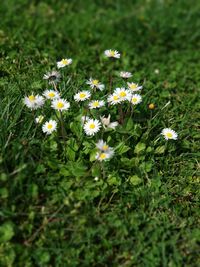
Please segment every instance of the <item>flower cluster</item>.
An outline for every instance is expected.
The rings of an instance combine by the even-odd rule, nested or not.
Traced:
[[[85,135],[91,138],[95,136],[103,138],[105,132],[117,130],[119,124],[123,125],[124,119],[127,115],[132,116],[133,107],[139,104],[143,101],[141,94],[143,86],[133,81],[126,81],[134,76],[131,72],[123,71],[119,72],[120,81],[114,87],[111,79],[108,85],[105,86],[100,80],[90,77],[85,83],[85,88],[84,86],[73,94],[71,104],[67,99],[63,98],[59,83],[61,79],[61,75],[56,69],[45,74],[43,77],[52,88],[45,89],[41,95],[32,93],[29,95],[24,97],[23,101],[26,106],[33,111],[40,109],[47,103],[47,107],[51,109],[53,113],[52,118],[48,118],[46,119],[44,115],[40,114],[34,119],[37,124],[42,124],[42,132],[49,135],[56,131],[60,127],[65,127],[66,123],[63,118],[62,113],[69,110],[73,110],[72,105],[76,109],[78,108],[81,118],[82,129]],[[114,156],[114,148],[108,146],[106,142],[101,139],[96,144],[97,153],[96,154],[96,160],[101,161],[108,160]],[[174,139],[175,141],[178,137],[178,134],[170,128],[164,128],[161,133],[166,140]],[[121,55],[118,51],[109,49],[104,52],[105,57],[115,60],[120,59]],[[57,62],[57,68],[62,69],[72,64],[73,60],[70,58],[65,58]],[[111,116],[117,118],[111,121]],[[149,105],[149,109],[153,110],[152,106]],[[131,113],[126,112],[131,109]]]
[[[96,159],[100,161],[102,161],[110,159],[114,154],[114,150],[113,148],[108,146],[106,142],[105,143],[102,139],[100,140],[96,143],[96,148],[97,146],[98,152],[96,154]]]

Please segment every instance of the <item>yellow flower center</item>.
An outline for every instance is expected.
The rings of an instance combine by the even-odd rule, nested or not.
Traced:
[[[34,101],[35,100],[35,96],[33,95],[31,95],[28,97],[30,101]]]
[[[126,92],[122,91],[122,93],[121,91],[119,95],[121,96],[119,97],[125,97],[126,96]]]
[[[63,59],[61,60],[62,64],[67,65],[68,64],[68,60],[67,59]]]
[[[135,102],[133,103],[137,102],[137,98],[132,98],[132,102]]]
[[[113,98],[113,100],[118,100],[120,98],[116,95],[114,95]]]
[[[58,102],[57,104],[57,108],[59,108],[59,109],[64,107],[64,104],[62,102]]]
[[[105,153],[101,153],[99,156],[100,159],[105,159],[106,158],[106,154]]]
[[[53,98],[55,95],[55,93],[51,92],[47,95],[51,98]]]
[[[115,54],[115,51],[111,50],[110,52],[110,56],[113,56],[114,58]]]
[[[166,132],[166,136],[169,138],[172,138],[173,137],[172,133],[168,132],[167,134]]]
[[[93,123],[91,123],[89,127],[90,129],[94,129],[95,128],[95,124]]]
[[[94,101],[96,102],[93,102],[93,107],[98,107],[99,106],[99,102],[98,101]]]
[[[107,149],[108,151],[108,145],[105,145],[101,148],[106,151]]]
[[[48,124],[47,128],[50,129],[52,129],[53,125],[52,124]]]
[[[99,81],[97,80],[93,80],[92,83],[94,85],[98,85],[99,83]]]
[[[130,89],[134,90],[139,86],[137,84],[133,83],[134,84],[130,84],[129,87]]]
[[[80,98],[83,98],[87,95],[84,93],[80,93],[79,97],[80,95]]]

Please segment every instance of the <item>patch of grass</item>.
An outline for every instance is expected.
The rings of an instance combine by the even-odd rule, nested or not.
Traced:
[[[198,169],[199,133],[197,129],[199,114],[198,94],[200,84],[199,51],[200,46],[199,19],[200,3],[196,1],[110,1],[30,1],[15,1],[9,0],[0,4],[1,23],[0,36],[1,52],[0,69],[1,101],[0,110],[1,174],[0,179],[1,183],[0,196],[1,200],[0,253],[0,266],[7,266],[153,266],[200,266],[199,249],[200,238],[199,223],[199,199],[200,195]],[[123,69],[133,72],[135,81],[144,84],[144,100],[139,113],[135,118],[133,127],[138,126],[138,136],[126,144],[132,148],[123,157],[114,159],[108,170],[109,176],[94,182],[94,175],[84,177],[85,167],[66,162],[59,153],[56,140],[45,138],[40,129],[36,129],[32,114],[22,105],[22,98],[31,91],[42,93],[47,86],[42,79],[43,74],[55,67],[56,60],[66,56],[74,58],[74,62],[68,75],[69,85],[62,83],[64,96],[70,98],[78,88],[82,88],[87,78],[96,76],[107,84],[108,69],[101,55],[105,49],[115,48],[122,53],[122,57],[115,70]],[[166,146],[164,140],[154,146],[152,142],[164,127],[174,127],[179,134],[179,140]],[[136,144],[141,142],[147,146],[141,154],[134,153]],[[151,111],[147,108],[149,103],[155,103],[156,109]],[[159,73],[154,73],[157,68]],[[169,105],[163,108],[170,101]]]

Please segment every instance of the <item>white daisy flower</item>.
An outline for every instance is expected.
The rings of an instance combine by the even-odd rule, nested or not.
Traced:
[[[70,105],[71,104],[67,101],[63,99],[54,99],[52,102],[51,107],[56,110],[62,111],[66,110],[65,111],[69,109]]]
[[[131,103],[134,105],[138,104],[142,102],[142,98],[141,95],[137,94],[133,94],[131,98]]]
[[[103,83],[102,85],[99,80],[90,78],[88,81],[85,82],[93,89],[96,88],[100,90],[100,91],[104,90],[105,87]]]
[[[49,72],[45,74],[44,73],[43,79],[48,80],[49,84],[57,83],[59,82],[61,77],[60,73],[56,71],[51,71],[53,72]]]
[[[132,77],[132,74],[129,72],[121,71],[120,73],[120,77],[124,78],[125,79]]]
[[[89,109],[94,109],[99,108],[105,106],[105,102],[102,100],[93,100],[89,103],[88,107],[89,105]]]
[[[71,58],[69,59],[62,59],[61,61],[57,62],[57,66],[58,68],[62,68],[66,66],[71,64],[72,63],[72,59]]]
[[[173,139],[173,140],[177,140],[178,136],[178,134],[173,130],[169,128],[164,128],[166,129],[163,129],[161,133],[164,137],[166,140]]]
[[[54,120],[50,120],[44,123],[46,124],[43,124],[42,129],[43,132],[49,135],[50,134],[54,131],[56,130],[57,126],[57,122]]]
[[[98,181],[99,179],[100,178],[96,176],[94,179],[94,181]]]
[[[35,122],[38,124],[42,123],[42,122],[44,118],[44,117],[45,116],[41,115],[35,118]]]
[[[100,121],[96,119],[94,120],[95,119],[90,119],[88,120],[87,120],[83,127],[86,134],[89,135],[93,135],[99,131],[101,126],[100,123]]]
[[[42,107],[44,104],[45,100],[42,96],[38,95],[32,95],[34,94],[27,96],[26,96],[23,101],[26,106],[32,110]]]
[[[130,83],[128,82],[127,84],[129,89],[132,91],[138,91],[142,89],[143,87],[144,86],[140,86],[137,84],[132,82]]]
[[[47,99],[55,99],[60,98],[60,96],[58,92],[54,90],[45,90],[43,94]]]
[[[114,152],[115,151],[111,150],[107,152],[101,151],[103,152],[97,152],[96,157],[95,158],[100,161],[108,160],[109,159],[114,155]]]
[[[109,95],[107,100],[109,104],[110,103],[111,105],[115,105],[121,102],[121,100],[119,96],[120,95],[118,95],[114,93],[114,94]]]
[[[113,122],[110,122],[110,113],[109,116],[107,118],[103,116],[104,117],[100,117],[102,123],[104,128],[106,129],[107,128],[115,129],[118,125],[118,122],[117,121]]]
[[[113,58],[120,58],[120,53],[116,50],[112,50],[108,49],[110,50],[105,50],[104,53],[106,57]]]
[[[91,94],[89,91],[81,91],[77,93],[77,95],[76,93],[74,97],[75,101],[80,102],[78,101],[83,101],[90,98]]]
[[[121,102],[126,100],[130,100],[131,98],[131,92],[128,90],[124,88],[116,88],[114,92],[114,94],[118,95],[120,99]]]
[[[100,140],[96,143],[96,147],[100,150],[105,152],[112,151],[113,151],[113,148],[108,146],[106,142],[105,143],[102,139]]]

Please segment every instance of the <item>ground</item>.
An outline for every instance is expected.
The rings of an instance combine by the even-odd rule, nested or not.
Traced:
[[[140,266],[149,267],[164,266],[175,267],[184,266],[195,267],[200,266],[199,249],[200,242],[199,217],[199,198],[200,194],[198,168],[199,133],[197,129],[199,112],[198,98],[200,83],[200,21],[199,17],[200,2],[192,0],[166,0],[71,1],[43,1],[7,0],[0,3],[1,26],[0,31],[1,57],[0,62],[1,87],[0,124],[1,157],[0,196],[1,200],[0,253],[0,266],[54,266],[103,266]],[[144,98],[141,118],[141,134],[137,138],[150,148],[142,154],[129,151],[140,164],[131,170],[128,159],[121,161],[119,172],[115,177],[104,177],[107,181],[96,181],[91,177],[82,175],[84,168],[73,175],[74,168],[61,159],[54,142],[48,142],[41,131],[36,130],[31,112],[25,108],[22,102],[23,97],[32,91],[42,93],[46,86],[42,78],[45,73],[55,67],[56,61],[66,56],[74,59],[69,75],[70,88],[66,87],[64,95],[68,96],[89,77],[95,75],[103,80],[107,73],[107,68],[102,58],[103,51],[110,48],[116,49],[122,53],[119,68],[133,72],[135,78],[144,84],[143,92]],[[149,139],[157,136],[162,128],[172,125],[179,135],[179,139],[166,147],[164,140],[157,150],[152,147]],[[135,176],[135,171],[140,174],[140,181],[134,178],[132,183],[127,183],[127,172]],[[147,108],[149,103],[155,103],[155,109],[151,111]],[[68,168],[73,172],[69,178]],[[149,123],[142,118],[148,118]]]

